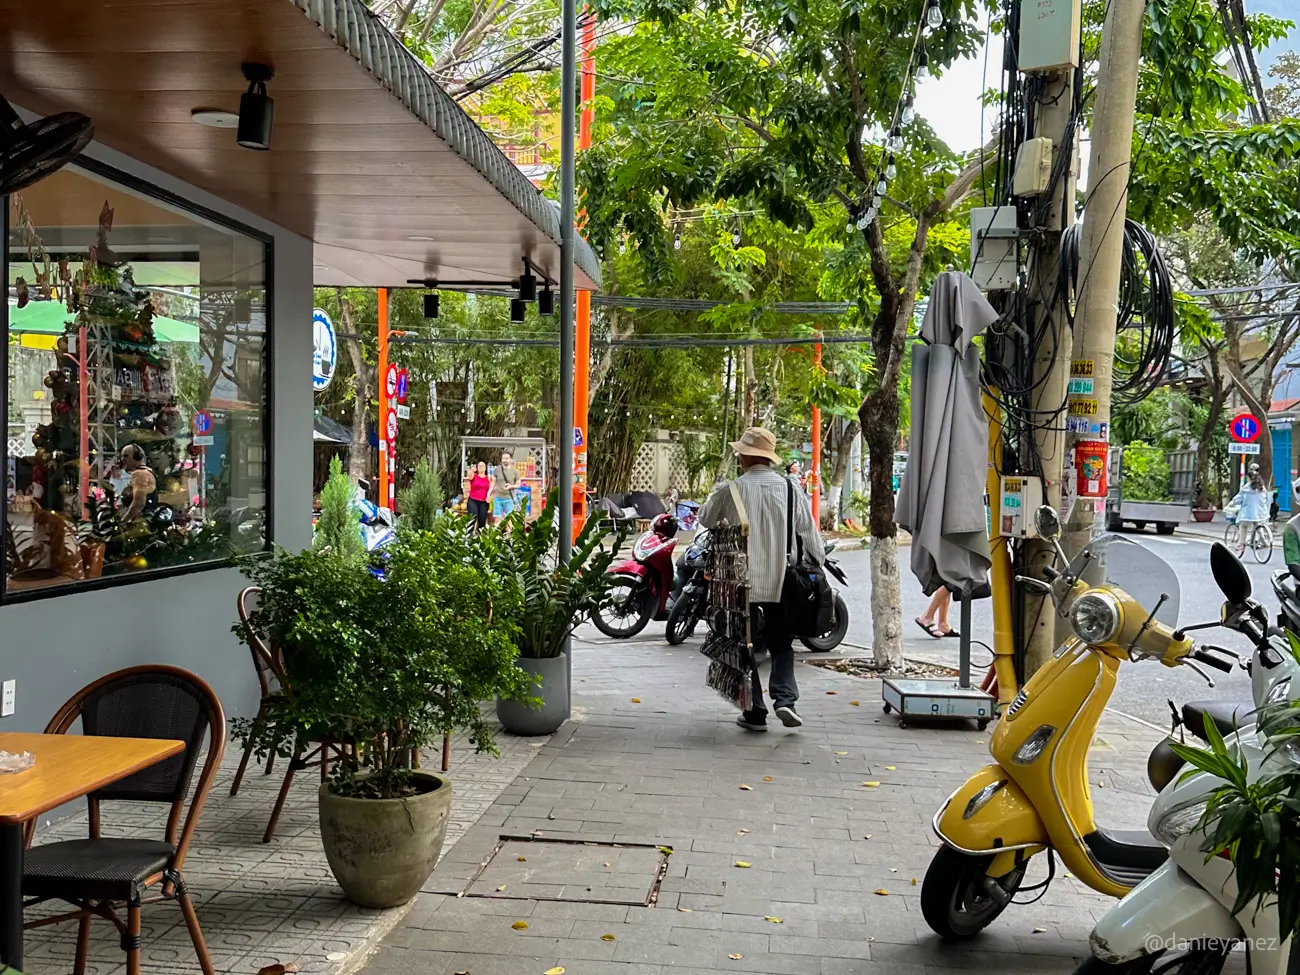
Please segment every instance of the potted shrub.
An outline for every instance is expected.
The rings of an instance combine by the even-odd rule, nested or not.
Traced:
[[[614,582],[607,574],[624,536],[618,536],[613,548],[605,549],[598,518],[589,519],[576,539],[566,562],[558,559],[557,493],[552,492],[540,516],[529,525],[519,509],[505,519],[487,543],[495,548],[493,562],[515,591],[519,607],[517,643],[519,653],[518,666],[529,674],[528,700],[517,694],[500,694],[497,703],[497,717],[505,731],[519,735],[541,735],[553,733],[569,714],[569,692],[565,646],[569,635],[607,598]]]
[[[354,744],[351,758],[337,764],[319,794],[321,837],[330,866],[346,897],[362,906],[380,908],[401,905],[416,894],[432,870],[443,847],[453,785],[445,775],[413,768],[413,754],[452,730],[466,730],[479,751],[495,751],[492,728],[485,720],[478,703],[498,695],[526,695],[527,677],[515,667],[518,607],[513,588],[488,569],[486,556],[461,519],[446,515],[428,532],[406,532],[387,548],[382,563],[326,550],[293,555],[283,551],[247,565],[248,573],[264,592],[251,622],[283,652],[287,692],[272,704],[260,729],[241,724],[242,736],[252,735],[260,753],[290,754],[299,735]]]

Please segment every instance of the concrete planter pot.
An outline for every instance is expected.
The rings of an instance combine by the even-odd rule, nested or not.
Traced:
[[[1214,517],[1217,512],[1215,508],[1209,508],[1205,509],[1192,509],[1193,519],[1199,523],[1205,523],[1213,521]]]
[[[322,842],[330,868],[348,900],[366,908],[393,908],[413,899],[434,869],[444,842],[452,799],[452,786],[448,777],[420,770],[411,777],[432,790],[404,799],[346,798],[333,793],[326,782],[319,790],[319,817]]]
[[[553,734],[564,721],[569,709],[569,689],[567,683],[567,661],[564,655],[552,658],[520,658],[515,662],[521,669],[535,676],[535,681],[528,694],[542,699],[542,706],[536,709],[523,701],[498,699],[496,712],[504,730],[511,734],[523,736],[538,736]]]

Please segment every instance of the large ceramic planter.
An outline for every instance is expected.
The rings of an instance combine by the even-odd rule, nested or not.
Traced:
[[[1216,509],[1209,508],[1207,509],[1193,509],[1192,514],[1195,521],[1199,523],[1206,523],[1212,521],[1216,513]]]
[[[556,731],[566,718],[569,702],[566,657],[561,655],[553,658],[519,658],[516,663],[522,669],[535,676],[534,684],[528,692],[529,696],[541,698],[541,708],[534,707],[524,701],[497,699],[497,716],[506,732],[523,736],[549,735]]]
[[[404,799],[360,799],[335,795],[327,782],[319,791],[319,814],[321,838],[331,870],[348,900],[367,908],[392,908],[405,903],[416,895],[433,870],[443,845],[452,801],[452,784],[445,776],[420,770],[411,774],[414,780],[436,787],[429,791]]]

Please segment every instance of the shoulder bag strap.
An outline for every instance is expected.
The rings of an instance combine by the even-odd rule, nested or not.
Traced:
[[[789,563],[792,549],[796,552],[796,558],[795,565],[802,565],[804,556],[802,539],[795,530],[793,510],[795,493],[793,483],[790,478],[786,475],[787,493],[787,542],[786,551],[787,563]]]
[[[747,537],[749,535],[750,525],[746,508],[734,480],[728,483],[729,492],[732,499],[743,535]]]

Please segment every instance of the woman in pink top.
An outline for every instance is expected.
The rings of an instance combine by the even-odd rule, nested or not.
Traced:
[[[479,461],[475,466],[469,479],[467,507],[468,513],[473,517],[476,528],[480,530],[486,525],[488,513],[488,495],[491,483],[485,462]]]

